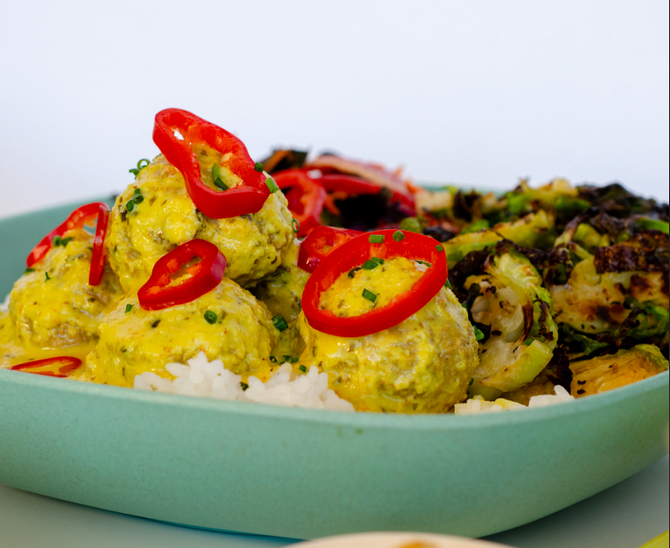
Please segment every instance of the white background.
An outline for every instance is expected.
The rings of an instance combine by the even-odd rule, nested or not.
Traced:
[[[158,153],[151,137],[154,113],[169,106],[187,109],[239,135],[246,143],[253,157],[260,160],[276,145],[303,147],[316,152],[327,149],[396,167],[402,165],[413,180],[509,188],[527,175],[535,185],[561,175],[577,183],[621,181],[634,191],[668,200],[668,2],[664,0],[570,0],[546,2],[534,0],[445,0],[231,1],[197,0],[89,2],[70,0],[51,2],[3,0],[0,5],[0,216],[123,190],[133,180],[128,171],[140,159]]]

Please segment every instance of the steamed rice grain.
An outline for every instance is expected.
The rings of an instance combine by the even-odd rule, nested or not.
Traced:
[[[319,372],[313,365],[305,375],[295,374],[290,363],[283,363],[266,383],[253,376],[249,377],[246,385],[242,385],[242,377],[224,368],[221,360],[208,361],[205,354],[201,352],[185,364],[171,363],[166,365],[166,370],[175,377],[173,380],[160,377],[154,373],[146,372],[136,376],[134,380],[134,387],[138,389],[200,397],[209,397],[223,400],[261,403],[294,407],[354,411],[353,405],[337,396],[335,392],[328,388],[328,374]]]

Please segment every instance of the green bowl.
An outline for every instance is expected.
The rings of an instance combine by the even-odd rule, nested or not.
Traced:
[[[488,535],[533,521],[588,497],[628,477],[665,455],[668,450],[668,372],[614,391],[550,407],[476,416],[416,416],[307,410],[202,399],[75,382],[0,369],[0,484],[107,510],[203,528],[305,539],[353,532],[410,530],[474,537]],[[68,214],[70,206],[1,220],[0,233],[5,259],[0,270],[0,292],[5,294],[23,270],[25,256],[38,240]]]

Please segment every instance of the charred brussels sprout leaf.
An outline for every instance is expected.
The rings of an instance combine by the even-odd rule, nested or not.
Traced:
[[[479,294],[469,308],[474,322],[489,327],[489,337],[480,344],[480,365],[473,375],[475,380],[471,392],[482,392],[481,388],[503,392],[513,391],[530,382],[545,368],[552,358],[558,337],[557,327],[551,315],[552,305],[549,293],[542,286],[542,278],[527,258],[513,250],[499,255],[491,255],[484,265],[484,275],[470,277],[466,280],[465,287],[479,286]]]
[[[602,356],[588,360],[573,362],[570,367],[573,373],[573,377],[571,385],[571,394],[577,398],[602,392],[621,387],[668,370],[668,362],[656,346],[641,344],[627,350],[621,350],[615,354]]]

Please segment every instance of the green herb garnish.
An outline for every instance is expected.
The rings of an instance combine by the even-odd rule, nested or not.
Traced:
[[[373,234],[369,236],[369,243],[373,243],[378,244],[382,243],[386,240],[384,235],[377,234]]]
[[[452,285],[448,279],[447,279],[444,285],[445,288],[447,288],[451,289],[452,287]]]
[[[299,368],[300,371],[304,373],[308,372],[307,371],[307,369],[305,365],[300,365]]]
[[[477,342],[478,341],[482,340],[485,336],[485,335],[480,329],[475,326],[473,326],[474,331]]]
[[[214,163],[211,173],[213,182],[215,186],[223,191],[230,189],[224,182],[221,176],[220,168],[218,164]]]
[[[298,220],[294,218],[292,220],[292,226],[294,233],[296,233],[297,234],[300,230],[300,224]]]
[[[364,298],[372,302],[376,302],[377,295],[373,293],[366,289],[364,289],[362,295]]]
[[[134,199],[132,199],[128,201],[125,206],[127,211],[130,212],[132,212],[135,206]]]
[[[384,259],[379,258],[375,257],[373,257],[368,260],[366,260],[363,264],[361,268],[362,268],[366,270],[372,270],[378,266],[382,264],[384,264]]]
[[[277,359],[274,355],[270,355],[269,358],[269,360],[273,363],[277,363]]]
[[[435,250],[436,248],[436,251],[440,252],[444,251],[444,247],[440,244],[437,244]]]
[[[217,314],[210,310],[207,310],[204,315],[204,319],[210,324],[215,324],[218,318]]]
[[[274,317],[273,316],[272,321],[276,329],[277,329],[281,332],[287,329],[288,328],[288,324],[287,323],[282,315],[278,315]]]
[[[279,189],[275,181],[272,177],[268,177],[265,182],[265,183],[272,194],[278,191]]]
[[[249,386],[247,383],[241,382],[240,382],[240,386],[244,392],[245,391],[249,388]]]
[[[396,230],[393,234],[392,236],[395,241],[398,242],[402,241],[405,237],[405,235],[400,230]]]
[[[419,264],[423,265],[427,267],[431,267],[432,265],[432,263],[426,261],[420,260],[416,260],[415,262]]]
[[[139,172],[150,164],[150,160],[146,159],[142,159],[137,162],[137,167],[135,168],[130,169],[129,172],[134,174],[134,175],[136,179],[139,173]]]
[[[259,162],[256,162],[254,167],[255,171],[259,172],[263,172],[264,168],[263,164]]]
[[[35,271],[35,269],[31,268],[26,268],[24,272],[24,275],[28,274]]]
[[[125,308],[125,313],[127,314],[132,310],[133,306],[132,304],[127,304]]]
[[[45,281],[49,281],[51,279],[48,272],[49,271],[45,272]]]

